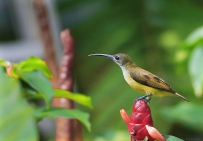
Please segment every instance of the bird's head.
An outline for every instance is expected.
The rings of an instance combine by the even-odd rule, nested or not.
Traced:
[[[117,64],[121,67],[122,67],[128,64],[133,63],[131,59],[128,55],[121,53],[119,53],[114,55],[106,54],[102,54],[99,53],[95,54],[91,54],[87,56],[103,56],[111,59]]]

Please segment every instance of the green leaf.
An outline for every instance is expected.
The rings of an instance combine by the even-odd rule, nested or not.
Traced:
[[[192,53],[191,57],[189,61],[189,71],[192,81],[193,87],[195,91],[195,95],[198,97],[202,96],[202,92],[203,80],[203,63],[199,60],[203,60],[203,46],[198,46],[200,47],[195,48],[193,52]]]
[[[89,96],[81,95],[83,94],[72,93],[68,91],[60,89],[55,89],[54,92],[54,97],[60,97],[67,98],[73,100],[82,105],[86,106],[90,108],[93,108],[92,104],[91,99]]]
[[[46,107],[49,108],[51,104],[52,99],[54,95],[54,91],[51,83],[48,78],[45,77],[42,73],[43,72],[37,71],[32,71],[30,72],[22,72],[21,76],[20,77],[29,84],[29,85],[40,93],[44,99],[46,103]]]
[[[17,79],[14,79],[6,75],[1,66],[0,69],[0,112],[0,140],[3,141],[36,141],[38,140],[38,136],[36,124],[35,120],[33,117],[33,109],[29,106],[25,100],[26,99],[23,99],[20,85]]]
[[[43,96],[38,94],[39,93],[34,90],[29,88],[25,88],[24,86],[23,91],[24,95],[25,93],[26,98],[31,99],[36,99],[43,98]]]
[[[201,27],[199,28],[190,34],[188,38],[186,40],[187,46],[189,47],[201,44],[203,43],[203,27]]]
[[[164,119],[168,120],[174,123],[178,123],[184,125],[186,127],[194,130],[200,132],[200,131],[203,132],[203,123],[202,116],[199,115],[203,115],[203,106],[201,103],[200,105],[193,103],[189,103],[183,102],[175,106],[168,107],[163,109],[162,113],[164,117]]]
[[[6,67],[7,66],[6,63],[3,59],[0,59],[0,65]]]
[[[42,112],[46,109],[43,107],[36,107],[34,113],[35,118],[37,122],[41,121],[44,117],[43,118]]]
[[[89,120],[89,114],[75,109],[71,110],[63,108],[53,108],[46,110],[42,111],[41,115],[44,117],[46,117],[55,118],[61,116],[59,117],[64,117],[72,119],[77,119],[85,125],[89,132],[91,130],[91,126]],[[40,115],[38,112],[38,116]]]
[[[36,56],[32,56],[30,57],[26,60],[21,62],[18,67],[22,68],[21,69],[21,71],[25,72],[29,72],[35,70],[40,70],[45,76],[49,78],[53,77],[53,76],[50,70],[44,61],[39,58],[35,57]]]
[[[164,137],[165,139],[166,137],[166,141],[185,141],[181,139],[174,136],[168,135],[163,135]]]

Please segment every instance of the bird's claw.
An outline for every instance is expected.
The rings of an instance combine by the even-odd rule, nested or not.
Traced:
[[[148,103],[150,103],[151,97],[152,95],[150,93],[149,95],[145,95],[137,98],[133,101],[143,100]]]

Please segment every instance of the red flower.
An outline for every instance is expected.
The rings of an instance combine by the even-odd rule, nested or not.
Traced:
[[[153,127],[153,121],[151,116],[151,112],[150,108],[144,100],[138,100],[134,102],[132,109],[132,117],[129,117],[129,116],[124,109],[120,110],[120,113],[122,118],[127,125],[128,129],[129,132],[131,137],[131,141],[143,140],[146,136],[148,137],[148,141],[152,141],[157,140],[165,141],[165,139],[158,131],[158,130]]]

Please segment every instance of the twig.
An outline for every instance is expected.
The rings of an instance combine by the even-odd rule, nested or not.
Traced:
[[[59,75],[58,86],[62,89],[70,91],[74,90],[73,89],[73,80],[72,67],[74,56],[74,52],[73,39],[70,34],[69,30],[65,30],[61,32],[61,40],[64,47],[63,55],[62,60],[59,71]],[[56,141],[73,141],[73,120],[61,117],[58,117],[56,121]],[[74,109],[74,105],[73,101],[70,100],[65,98],[58,98],[54,100],[54,105],[58,107],[62,107],[70,109]]]
[[[45,60],[47,64],[52,72],[54,76],[55,77],[51,80],[54,87],[57,86],[58,71],[58,67],[57,63],[54,49],[54,45],[52,41],[51,30],[49,25],[49,21],[48,17],[47,10],[46,6],[43,0],[34,0],[34,7],[37,20],[39,25],[40,31],[41,36],[44,47],[44,50]]]

